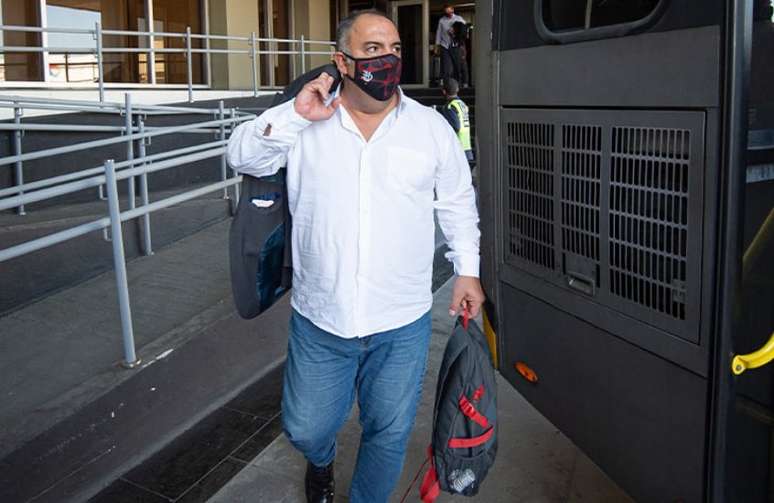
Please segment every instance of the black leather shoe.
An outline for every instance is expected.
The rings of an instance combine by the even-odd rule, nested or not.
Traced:
[[[305,479],[305,492],[308,503],[333,503],[335,485],[333,469],[333,461],[327,467],[319,468],[308,462]]]

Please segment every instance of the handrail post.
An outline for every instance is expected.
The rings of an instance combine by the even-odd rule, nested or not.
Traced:
[[[23,133],[20,127],[21,123],[21,119],[23,112],[21,107],[16,106],[14,109],[14,122],[17,126],[17,128],[14,132],[14,155],[20,156],[22,153],[22,135]],[[22,186],[24,182],[23,171],[23,164],[21,160],[15,161],[15,182],[17,186]],[[17,214],[21,216],[26,215],[25,206],[22,204],[17,207]],[[22,195],[24,191],[19,191],[17,195]]]
[[[269,39],[272,41],[267,44],[268,49],[267,53],[268,57],[267,59],[268,63],[268,80],[269,78],[268,87],[275,87],[275,58],[278,56],[274,53],[278,50],[278,46],[274,39]]]
[[[226,141],[226,130],[225,119],[226,119],[224,107],[224,101],[220,99],[218,106],[218,117],[220,121],[222,121],[219,127],[219,134],[218,136],[221,141]],[[226,181],[228,175],[227,166],[226,151],[220,156],[221,178],[222,181]],[[228,187],[224,187],[223,192],[223,199],[229,199],[228,194]]]
[[[193,81],[192,70],[192,51],[191,34],[191,30],[190,26],[186,26],[186,46],[187,68],[188,99],[188,102],[193,102],[193,86],[192,79]]]
[[[133,116],[131,94],[129,93],[125,93],[125,122],[125,133],[129,138],[133,133]],[[128,200],[129,208],[134,209],[136,204],[135,181],[134,177],[127,178]],[[132,140],[127,140],[126,149],[126,159],[130,161],[134,159],[134,148]]]
[[[146,256],[153,255],[151,230],[150,213],[143,214],[143,251]],[[144,127],[144,122],[141,117],[138,117],[138,132],[141,137],[138,146],[140,158],[143,166],[146,166],[146,145],[144,136],[145,132]],[[148,178],[147,172],[143,172],[140,178],[140,185],[142,205],[146,207],[149,203]]]
[[[154,27],[149,24],[147,29],[149,34],[147,39],[148,47],[148,80],[150,84],[154,85],[157,83],[155,66],[155,44]],[[154,19],[153,10],[153,1],[144,3],[147,11],[145,14],[147,19]]]
[[[303,75],[305,72],[305,38],[303,34],[301,34],[300,39],[300,46],[301,68],[301,74]]]
[[[250,42],[251,48],[251,55],[252,75],[253,97],[257,97],[257,72],[256,49],[256,35],[254,31],[251,34]]]
[[[125,358],[121,365],[127,368],[134,368],[141,363],[136,355],[127,277],[121,225],[121,218],[114,162],[112,159],[105,162],[105,171],[112,240],[112,246],[120,313]]]
[[[234,201],[235,207],[239,207],[240,197],[240,185],[238,183],[233,186],[234,190]],[[231,124],[229,134],[233,133],[236,123],[236,109],[231,107],[230,114]]]
[[[100,103],[104,103],[105,98],[104,81],[103,47],[103,38],[101,24],[96,21],[95,25],[96,51],[98,71],[98,81],[99,99]]]

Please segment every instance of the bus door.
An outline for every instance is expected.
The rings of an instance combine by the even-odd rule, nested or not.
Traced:
[[[713,339],[716,327],[722,136],[723,23],[725,3],[720,0],[536,0],[514,1],[478,2],[477,12],[493,12],[489,21],[480,16],[477,43],[477,122],[481,172],[483,283],[493,306],[500,372],[519,392],[570,438],[638,502],[697,502],[705,500],[714,387]]]
[[[727,185],[738,184],[738,189],[730,188],[726,200],[740,212],[726,219],[729,228],[729,245],[736,248],[737,271],[727,271],[735,276],[723,285],[731,303],[728,307],[727,342],[719,358],[718,376],[728,379],[719,379],[715,460],[710,473],[714,478],[711,485],[716,501],[747,502],[774,502],[774,389],[774,370],[768,362],[774,355],[774,225],[774,10],[768,1],[759,1],[753,7],[750,34],[742,32],[749,39],[740,39],[741,45],[750,45],[749,72],[745,79],[747,111],[741,119],[748,126],[746,131],[739,131],[745,156],[739,160],[747,166]]]

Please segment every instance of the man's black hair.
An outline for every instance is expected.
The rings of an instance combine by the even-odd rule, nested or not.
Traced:
[[[377,9],[364,9],[360,10],[354,11],[340,21],[336,30],[336,49],[339,51],[351,53],[351,49],[349,46],[349,40],[352,27],[357,19],[363,15],[373,15],[385,18],[391,22],[394,22],[387,14]]]
[[[448,77],[443,80],[443,89],[447,96],[454,96],[458,94],[459,90],[459,84],[455,78]]]

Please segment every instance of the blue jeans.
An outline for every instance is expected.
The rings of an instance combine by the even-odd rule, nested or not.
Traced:
[[[285,371],[282,404],[283,428],[290,442],[315,466],[325,467],[334,460],[337,433],[348,417],[357,392],[362,434],[350,491],[350,503],[378,503],[387,501],[401,473],[407,442],[413,426],[425,371],[431,330],[431,317],[429,312],[408,325],[362,338],[345,339],[324,331],[294,310],[290,322],[288,356]]]

